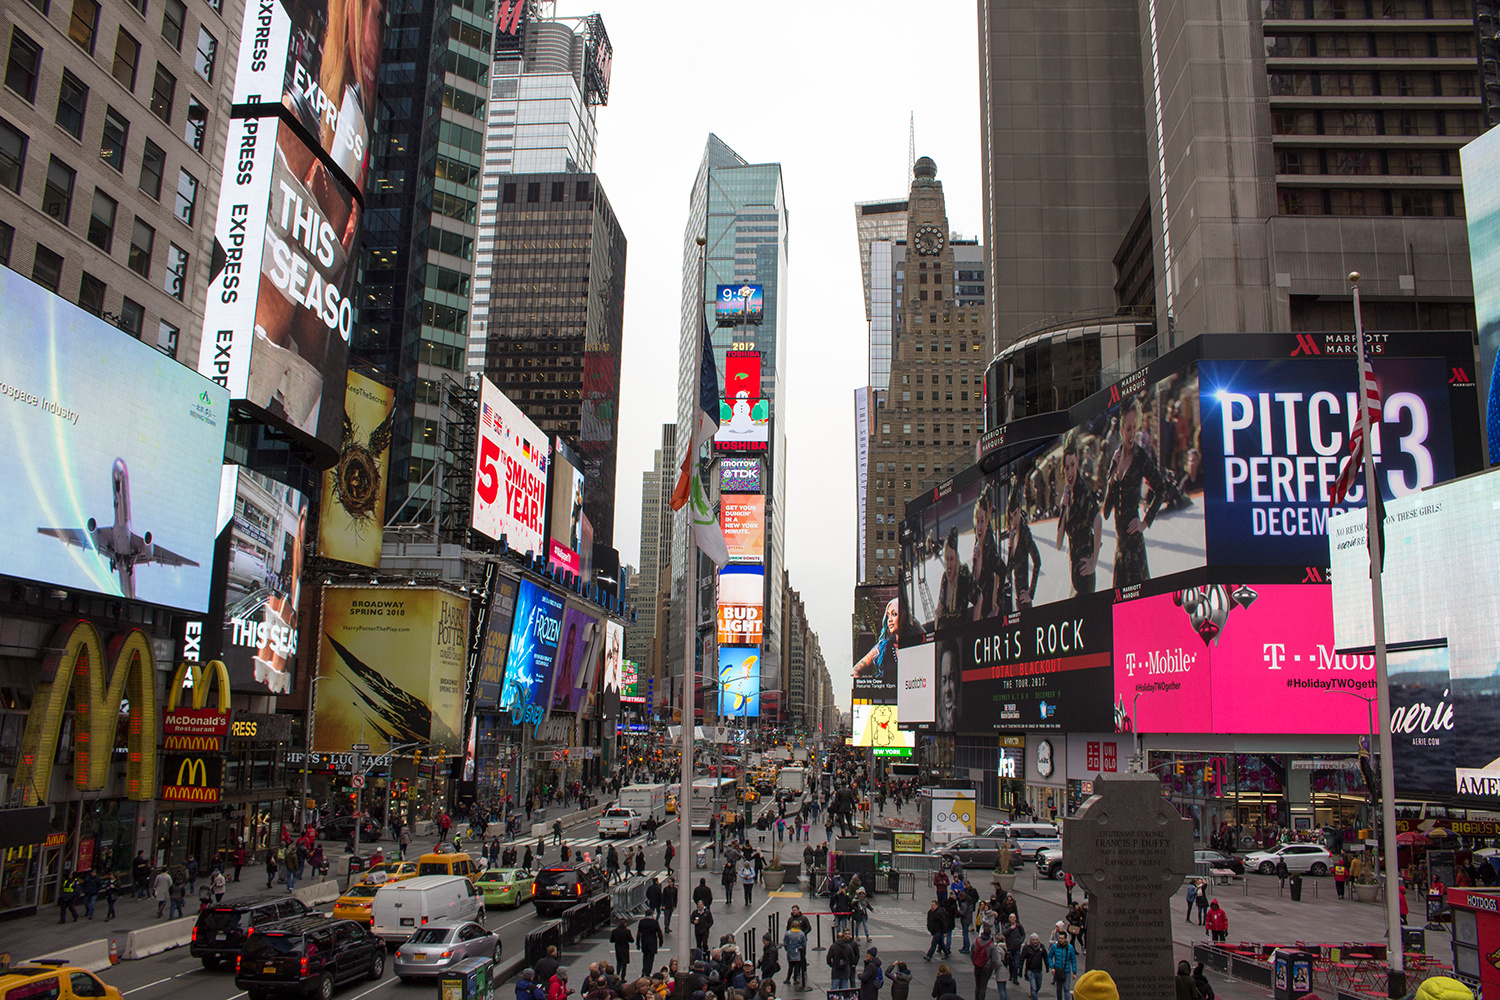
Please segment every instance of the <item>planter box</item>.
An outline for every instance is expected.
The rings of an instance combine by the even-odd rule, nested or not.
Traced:
[[[1378,898],[1380,886],[1376,884],[1353,883],[1352,887],[1354,896],[1357,901],[1364,903],[1374,903]]]
[[[787,873],[784,869],[778,869],[774,870],[768,869],[762,872],[763,881],[768,892],[780,890]]]
[[[1007,893],[1012,892],[1017,878],[1015,873],[1004,874],[996,871],[993,875],[993,881],[999,884],[1002,890]]]

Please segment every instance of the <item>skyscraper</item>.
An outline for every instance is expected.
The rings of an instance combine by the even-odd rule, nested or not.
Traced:
[[[781,407],[786,355],[786,304],[780,288],[788,267],[788,219],[779,163],[751,164],[711,133],[691,192],[689,217],[685,228],[682,267],[681,358],[693,358],[705,315],[713,331],[712,341],[719,372],[724,378],[729,351],[759,355],[760,392],[769,416],[769,438],[765,451],[749,452],[760,457],[764,468],[765,521],[762,563],[766,588],[764,642],[761,657],[762,718],[775,718],[780,709],[781,673],[781,590],[784,561],[785,431]],[[761,285],[763,292],[763,321],[757,326],[714,327],[718,286]],[[679,369],[677,439],[687,443],[697,400],[698,374],[685,359]],[[672,574],[674,609],[685,609],[684,585],[687,547],[687,519],[683,511],[674,518]],[[711,563],[699,571],[698,624],[714,619]],[[670,638],[672,675],[680,679],[685,660],[681,627]],[[678,610],[673,611],[674,622],[684,622]],[[706,237],[706,248],[698,247],[697,238]]]
[[[630,603],[636,616],[627,628],[627,649],[629,657],[639,664],[643,677],[654,677],[659,700],[667,700],[671,690],[663,684],[664,646],[669,605],[658,597],[670,591],[672,513],[670,501],[678,472],[676,464],[676,424],[663,424],[661,432],[661,446],[654,452],[653,467],[642,476],[639,571],[635,597]]]

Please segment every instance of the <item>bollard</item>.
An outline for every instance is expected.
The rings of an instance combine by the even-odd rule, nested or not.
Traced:
[[[824,951],[825,949],[821,942],[821,913],[815,915],[815,927],[817,943],[812,951]]]

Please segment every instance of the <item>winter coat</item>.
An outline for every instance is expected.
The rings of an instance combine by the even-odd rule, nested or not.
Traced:
[[[877,958],[867,958],[860,974],[859,996],[861,1000],[877,1000],[881,986],[880,979],[882,964]]]
[[[1004,968],[1008,968],[1008,957],[1004,943],[998,939],[981,937],[974,945],[971,951],[971,960],[977,973],[982,969],[986,968],[992,973]]]
[[[805,953],[807,939],[805,933],[795,927],[786,931],[783,937],[783,945],[789,963],[801,962]]]
[[[648,915],[639,921],[636,928],[637,944],[642,952],[655,952],[659,949],[663,936],[662,928],[656,919]]]
[[[931,994],[932,998],[938,998],[950,993],[957,994],[956,981],[951,974],[940,974],[936,978]]]
[[[1024,971],[1038,973],[1046,967],[1047,961],[1047,954],[1040,944],[1032,944],[1028,943],[1021,950],[1018,957],[1020,965]]]
[[[1047,957],[1049,967],[1055,971],[1062,971],[1069,974],[1076,974],[1077,964],[1076,950],[1072,944],[1063,945],[1054,941],[1048,948]]]
[[[1202,995],[1194,982],[1190,973],[1184,973],[1178,972],[1175,977],[1175,992],[1176,1000],[1202,1000]]]
[[[1227,913],[1222,908],[1214,907],[1209,909],[1205,921],[1205,927],[1208,931],[1227,932],[1228,926]]]
[[[891,1000],[909,1000],[910,985],[912,978],[910,971],[893,965],[887,975],[891,985]]]
[[[859,959],[857,950],[852,942],[839,939],[829,946],[826,955],[826,962],[836,978],[849,978]]]
[[[554,975],[549,984],[547,990],[547,1000],[566,1000],[570,991],[565,981]]]
[[[926,923],[927,931],[932,934],[944,933],[946,918],[945,912],[940,908],[929,909],[926,919]]]

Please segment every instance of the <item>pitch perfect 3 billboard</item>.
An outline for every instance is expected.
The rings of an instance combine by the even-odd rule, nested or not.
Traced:
[[[898,683],[919,668],[934,682],[934,727],[942,731],[1129,731],[1141,721],[1153,731],[1250,732],[1365,731],[1363,714],[1336,710],[1326,697],[1318,664],[1334,665],[1327,530],[1331,512],[1364,506],[1362,490],[1334,508],[1326,501],[1357,417],[1358,386],[1352,334],[1200,336],[1067,411],[1019,420],[987,435],[981,462],[907,506],[895,626],[899,636]],[[1475,384],[1453,373],[1474,370],[1470,333],[1374,334],[1372,367],[1384,398],[1383,416],[1373,438],[1377,479],[1387,502],[1482,467]],[[1215,677],[1236,679],[1210,700],[1190,694],[1208,682],[1210,663]],[[1273,726],[1264,720],[1261,705],[1297,706]],[[1155,640],[1181,633],[1193,639],[1176,645]]]

